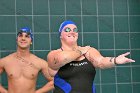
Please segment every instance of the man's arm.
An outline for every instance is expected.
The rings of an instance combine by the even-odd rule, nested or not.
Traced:
[[[46,85],[45,85],[41,88],[36,91],[36,93],[46,93],[52,90],[53,90],[54,86],[53,79],[49,73],[48,69],[49,71],[48,64],[45,60],[42,60],[41,64],[42,68],[42,72],[45,77],[47,80],[48,81]]]
[[[47,93],[52,90],[54,89],[53,80],[49,81],[48,81],[46,85],[45,85],[41,88],[37,90],[36,89],[36,93]]]
[[[0,58],[0,76],[4,70],[2,60]],[[8,93],[8,92],[0,83],[0,93]]]
[[[8,93],[8,92],[0,83],[0,93]]]

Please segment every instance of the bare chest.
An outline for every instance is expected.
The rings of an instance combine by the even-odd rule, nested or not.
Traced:
[[[29,79],[33,79],[37,77],[35,76],[37,76],[40,69],[38,69],[40,68],[36,66],[38,65],[33,62],[34,61],[28,60],[30,61],[23,60],[19,59],[21,60],[18,59],[14,59],[16,60],[11,60],[11,62],[8,62],[5,66],[5,70],[8,76],[8,78],[15,79],[22,78]]]

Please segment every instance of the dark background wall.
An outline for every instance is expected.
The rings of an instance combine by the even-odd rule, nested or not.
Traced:
[[[77,24],[80,32],[78,44],[82,46],[89,45],[96,48],[100,51],[103,56],[116,56],[123,53],[130,51],[131,53],[130,57],[137,61],[133,64],[119,65],[112,69],[101,70],[97,69],[97,72],[95,80],[95,84],[97,89],[97,93],[140,93],[140,73],[139,75],[140,67],[140,9],[140,0],[0,0],[0,58],[7,56],[8,54],[16,51],[16,35],[18,31],[21,27],[27,26],[31,28],[34,34],[34,38],[32,48],[31,46],[31,51],[38,56],[44,59],[50,50],[56,49],[60,47],[60,43],[58,33],[59,26],[61,22],[67,19],[72,20]],[[40,73],[37,83],[37,88],[41,87],[46,82],[43,76]],[[5,73],[1,76],[0,80],[3,86],[7,88],[7,81]]]

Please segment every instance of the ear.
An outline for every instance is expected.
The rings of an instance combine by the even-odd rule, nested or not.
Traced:
[[[60,35],[60,40],[62,38]]]

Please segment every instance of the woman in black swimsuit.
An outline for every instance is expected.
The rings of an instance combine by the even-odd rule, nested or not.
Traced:
[[[136,62],[132,59],[125,57],[130,54],[129,52],[122,54],[117,57],[103,57],[98,50],[92,47],[88,46],[83,46],[85,47],[78,46],[77,42],[78,36],[78,31],[77,27],[75,23],[71,21],[64,21],[60,26],[59,31],[61,43],[61,48],[56,50],[52,50],[48,55],[48,63],[50,67],[51,72],[50,74],[55,77],[54,80],[55,87],[54,92],[55,93],[95,93],[95,87],[93,83],[94,79],[96,73],[95,68],[101,68],[101,69],[105,68],[109,68],[113,67],[117,64],[123,64],[132,62]]]

